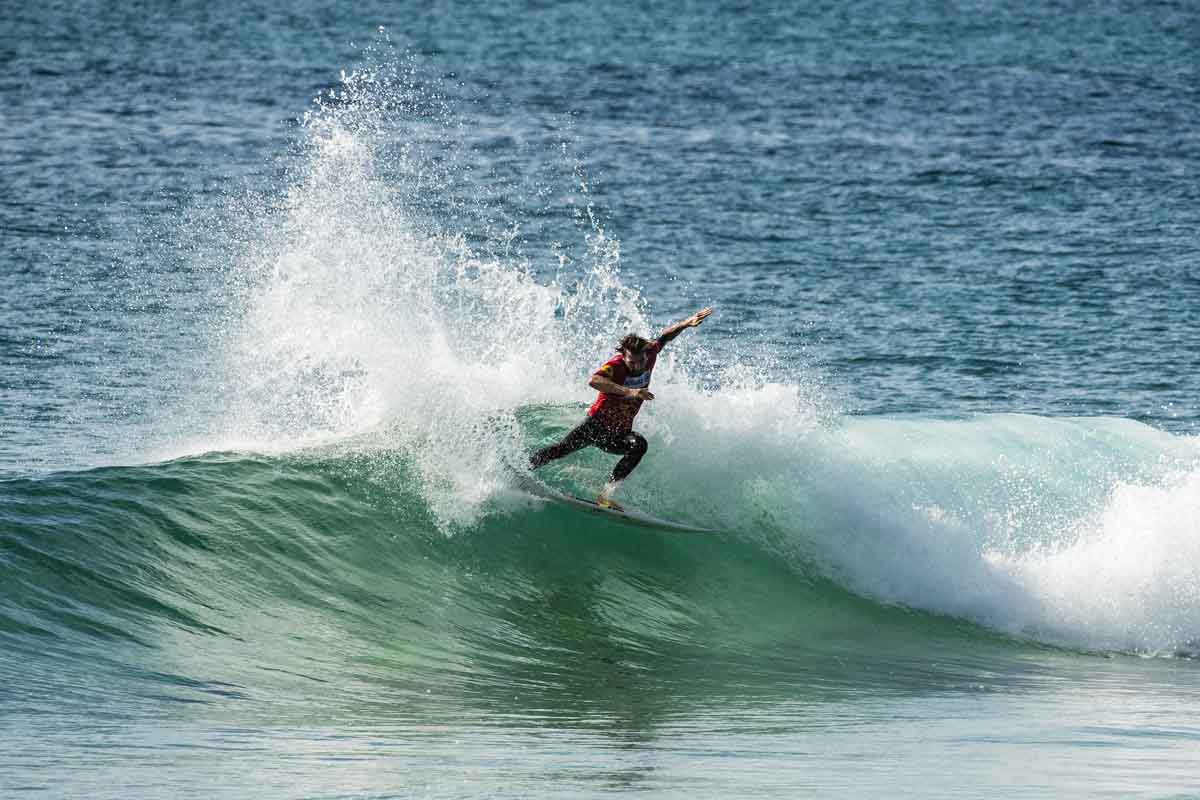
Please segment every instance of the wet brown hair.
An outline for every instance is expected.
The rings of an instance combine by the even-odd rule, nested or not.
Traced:
[[[628,334],[619,343],[618,350],[628,352],[634,354],[639,353],[651,344],[651,341],[634,334]]]

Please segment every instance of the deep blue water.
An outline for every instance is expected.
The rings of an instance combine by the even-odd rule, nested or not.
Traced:
[[[297,4],[51,3],[8,9],[0,39],[0,729],[0,788],[6,796],[177,797],[591,796],[638,789],[665,796],[1183,796],[1196,791],[1200,630],[1200,370],[1193,335],[1200,307],[1199,9],[1182,2],[683,4]],[[650,534],[524,498],[505,466],[579,421],[589,375],[626,331],[653,332],[708,304],[717,314],[669,348],[639,424],[652,449],[622,494],[630,504],[720,532],[697,540]],[[586,493],[601,481],[612,459],[592,451],[548,469],[547,481]]]

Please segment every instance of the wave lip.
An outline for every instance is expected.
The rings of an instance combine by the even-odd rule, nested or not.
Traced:
[[[1165,433],[1135,422],[1112,419],[1055,419],[1012,414],[964,419],[890,418],[856,419],[814,441],[810,472],[797,480],[795,515],[808,514],[803,528],[791,534],[800,554],[847,588],[882,601],[969,620],[1008,634],[1072,648],[1164,654],[1193,653],[1200,638],[1200,604],[1195,588],[1200,582],[1200,498],[1195,440]]]

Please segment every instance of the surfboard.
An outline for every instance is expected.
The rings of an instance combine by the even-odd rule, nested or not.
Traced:
[[[664,519],[626,506],[623,510],[602,506],[595,502],[570,493],[562,492],[547,485],[527,474],[519,474],[520,485],[532,495],[551,501],[584,509],[596,513],[610,516],[615,520],[631,525],[671,532],[702,533],[714,533],[712,529],[699,527]]]

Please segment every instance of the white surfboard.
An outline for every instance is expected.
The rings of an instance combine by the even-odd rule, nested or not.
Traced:
[[[690,525],[660,518],[626,506],[623,510],[599,505],[594,501],[559,491],[542,483],[528,474],[524,474],[519,476],[522,487],[535,496],[548,500],[574,506],[611,517],[627,524],[673,532],[704,533],[715,532],[710,529]]]

